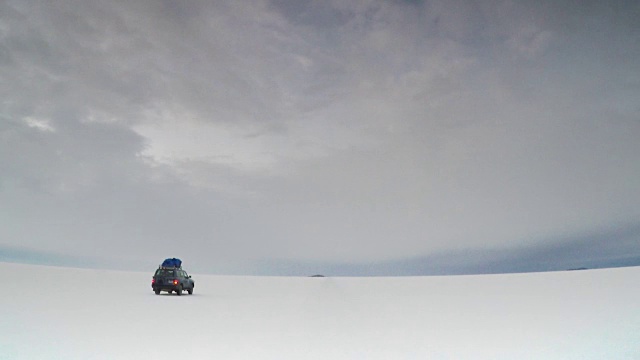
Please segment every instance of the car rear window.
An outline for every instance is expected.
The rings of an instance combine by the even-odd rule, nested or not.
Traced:
[[[175,270],[165,269],[158,269],[155,275],[158,276],[175,276]]]

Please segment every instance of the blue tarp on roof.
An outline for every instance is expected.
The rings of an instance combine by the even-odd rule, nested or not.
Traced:
[[[162,267],[181,267],[182,260],[175,258],[168,258],[164,260],[162,264]]]

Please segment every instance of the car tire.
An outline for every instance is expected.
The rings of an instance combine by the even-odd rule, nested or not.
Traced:
[[[192,295],[193,293],[193,287],[192,287],[187,290],[189,295]]]
[[[180,296],[182,295],[182,291],[183,291],[182,285],[179,285],[176,291],[176,293],[179,297]]]
[[[154,291],[156,295],[159,295],[161,291],[160,289],[155,289]]]

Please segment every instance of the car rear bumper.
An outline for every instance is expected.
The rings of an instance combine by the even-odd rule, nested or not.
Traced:
[[[177,290],[179,287],[179,285],[175,285],[167,286],[169,285],[155,286],[156,285],[152,286],[153,291],[154,290],[169,291]]]

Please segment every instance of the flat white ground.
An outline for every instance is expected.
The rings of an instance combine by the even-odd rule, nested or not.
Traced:
[[[155,295],[149,286],[153,269],[146,273],[62,268],[0,263],[4,291],[0,299],[0,359],[174,359],[182,357],[196,359],[621,359],[640,359],[640,267],[566,272],[475,276],[376,278],[329,278],[243,277],[194,275],[196,286],[194,295]]]

